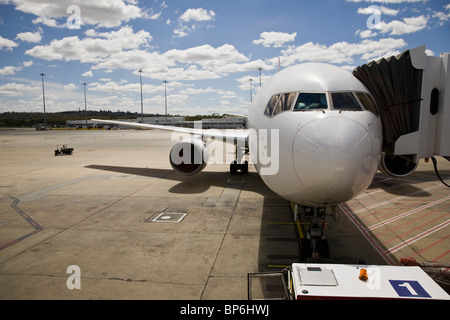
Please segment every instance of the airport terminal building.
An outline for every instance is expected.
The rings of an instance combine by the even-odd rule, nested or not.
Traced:
[[[167,117],[163,116],[161,117],[144,117],[142,122],[147,124],[164,125],[193,128],[197,126],[197,123],[201,123],[203,129],[240,129],[247,128],[247,118],[243,117],[229,117],[221,119],[203,119],[200,121],[185,121],[185,117],[177,116],[179,117]],[[94,128],[95,122],[88,120],[66,120],[66,126],[70,128]],[[98,124],[95,126],[105,128],[130,129],[129,127],[105,124]],[[135,119],[117,120],[121,121],[141,123],[143,119],[140,117]]]

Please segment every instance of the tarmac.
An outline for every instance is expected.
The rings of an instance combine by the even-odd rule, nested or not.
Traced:
[[[293,220],[291,205],[267,188],[251,165],[248,174],[230,175],[229,165],[210,165],[197,175],[187,177],[174,172],[169,163],[169,152],[174,143],[169,132],[138,130],[103,131],[54,131],[38,132],[26,129],[0,130],[0,300],[56,299],[71,300],[85,299],[204,300],[247,300],[247,273],[279,270],[299,260],[298,229]],[[327,231],[331,258],[337,262],[352,263],[362,260],[369,264],[397,264],[401,257],[411,257],[419,261],[433,261],[450,262],[449,246],[450,200],[448,189],[436,177],[432,164],[421,161],[417,171],[410,176],[399,179],[378,173],[367,192],[340,207],[340,221],[328,220]],[[448,182],[450,174],[450,162],[437,158],[441,176]],[[61,143],[75,149],[73,155],[54,156],[54,151]]]

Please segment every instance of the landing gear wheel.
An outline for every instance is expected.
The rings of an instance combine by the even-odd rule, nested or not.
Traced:
[[[237,162],[235,161],[233,161],[230,165],[230,173],[233,174],[237,174],[238,168]]]
[[[241,166],[241,172],[245,174],[248,173],[248,161],[245,161]]]
[[[237,174],[238,171],[240,171],[245,174],[248,173],[248,161],[245,161],[243,164],[239,164],[235,161],[233,161],[230,165],[230,173],[233,174]]]

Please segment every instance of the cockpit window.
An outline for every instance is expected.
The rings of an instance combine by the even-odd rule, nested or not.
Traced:
[[[379,115],[378,110],[376,106],[375,102],[372,96],[369,94],[362,92],[356,92],[356,94],[358,98],[362,104],[365,109],[372,112],[373,113],[378,116]]]
[[[272,115],[274,116],[282,112],[287,111],[291,109],[293,103],[296,96],[296,93],[283,93],[285,94],[281,94],[280,98]]]
[[[326,95],[325,93],[300,93],[294,107],[294,111],[313,110],[327,109],[328,107]]]
[[[265,110],[264,114],[270,117],[271,116],[272,116],[273,109],[275,108],[278,101],[280,95],[279,94],[275,94],[277,95],[272,96],[267,105]]]
[[[332,92],[333,109],[337,110],[356,111],[362,111],[362,109],[352,92],[334,92],[333,94]]]

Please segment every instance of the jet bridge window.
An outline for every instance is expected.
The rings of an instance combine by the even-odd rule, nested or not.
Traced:
[[[333,94],[332,92],[333,109],[337,110],[354,111],[362,111],[362,109],[352,92],[334,92]]]
[[[294,111],[320,110],[327,109],[328,107],[326,94],[324,93],[300,93],[294,107]]]

